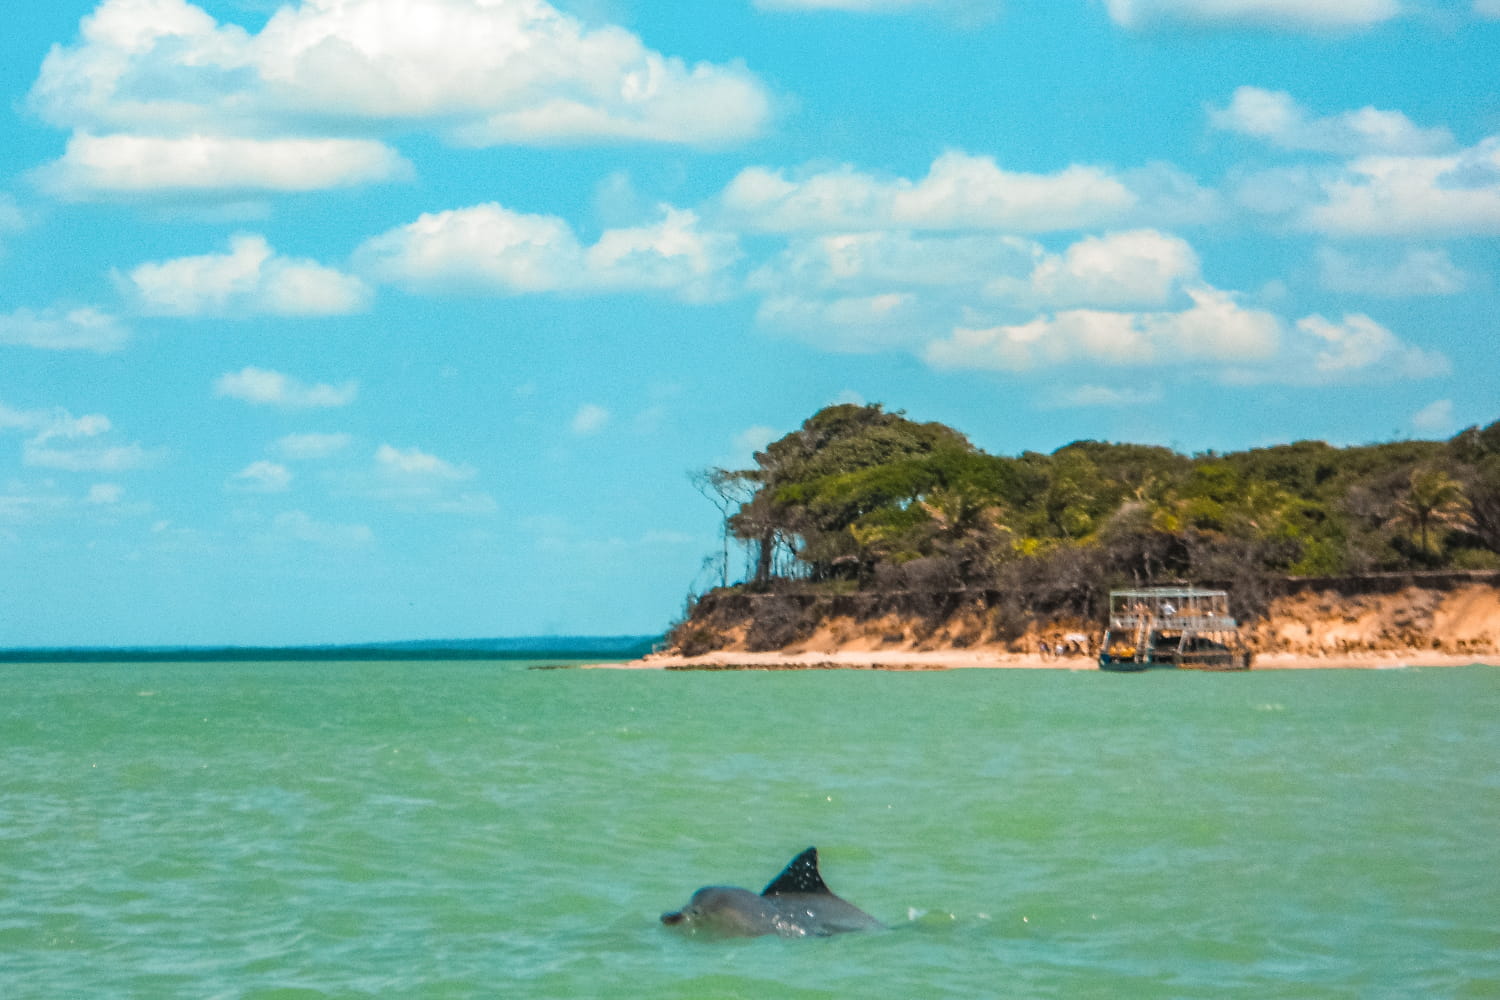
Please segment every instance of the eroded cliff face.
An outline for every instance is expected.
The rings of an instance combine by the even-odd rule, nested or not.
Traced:
[[[1500,587],[1472,584],[1447,590],[1411,586],[1394,593],[1344,595],[1329,591],[1300,593],[1275,599],[1266,618],[1247,624],[1246,639],[1256,651],[1320,655],[1417,650],[1456,654],[1493,654],[1500,651]]]
[[[988,649],[1016,653],[1039,651],[1043,642],[1055,650],[1059,642],[1085,647],[1101,638],[1104,622],[1073,619],[1029,619],[1008,610],[1002,595],[984,591],[931,593],[783,594],[712,593],[699,600],[690,616],[667,637],[673,653],[689,657],[715,651],[757,652],[924,651],[947,649]],[[1412,650],[1450,654],[1492,655],[1500,652],[1500,574],[1445,575],[1424,580],[1411,576],[1288,582],[1287,592],[1272,598],[1263,614],[1241,619],[1244,638],[1254,652],[1318,656],[1352,655]]]

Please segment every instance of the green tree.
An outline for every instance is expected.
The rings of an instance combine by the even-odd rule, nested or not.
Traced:
[[[1463,524],[1467,522],[1469,503],[1461,484],[1442,468],[1425,467],[1412,470],[1407,488],[1397,503],[1397,517],[1416,533],[1419,553],[1427,554],[1430,550],[1430,530],[1435,527]]]

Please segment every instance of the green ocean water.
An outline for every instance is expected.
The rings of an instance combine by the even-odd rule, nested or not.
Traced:
[[[0,996],[10,1000],[81,998],[854,997],[1500,998],[1500,669],[1485,668],[1123,675],[1035,671],[702,673],[530,670],[521,662],[0,665]],[[759,887],[805,846],[818,845],[833,889],[892,926],[892,932],[811,940],[708,941],[679,937],[656,920],[706,882]]]

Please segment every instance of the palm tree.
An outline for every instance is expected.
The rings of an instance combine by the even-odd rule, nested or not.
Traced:
[[[1441,468],[1415,468],[1410,475],[1408,488],[1397,502],[1396,520],[1407,523],[1418,534],[1420,551],[1428,553],[1430,528],[1466,524],[1469,518],[1470,504],[1461,484]]]

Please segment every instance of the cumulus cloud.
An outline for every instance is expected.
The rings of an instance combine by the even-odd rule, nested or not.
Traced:
[[[826,348],[851,352],[916,347],[956,325],[969,326],[964,317],[975,310],[1029,312],[1044,309],[1163,307],[1188,300],[1187,289],[1201,283],[1199,258],[1187,240],[1155,230],[1129,230],[1086,237],[1053,252],[1037,241],[1008,235],[889,232],[795,236],[782,254],[750,276],[748,286],[763,295],[757,318],[765,325],[801,333]]]
[[[944,324],[946,318],[961,302],[981,299],[985,283],[1006,276],[1018,281],[1030,271],[1043,250],[1030,240],[990,234],[921,234],[893,231],[794,235],[785,250],[749,276],[747,287],[762,296],[757,318],[763,325],[804,334],[824,348],[847,351],[868,351],[910,346]]]
[[[1345,170],[1318,177],[1318,195],[1311,205],[1301,208],[1299,221],[1304,227],[1320,232],[1353,236],[1429,235],[1436,236],[1500,236],[1500,137],[1490,137],[1470,148],[1445,156],[1365,156],[1351,161]]]
[[[900,230],[852,232],[792,236],[784,251],[750,275],[747,284],[751,289],[774,294],[795,290],[836,290],[878,293],[895,287],[928,288],[975,286],[1004,275],[1021,276],[1029,273],[1044,250],[1030,239],[994,234],[919,234]]]
[[[369,494],[402,510],[429,513],[475,515],[492,515],[499,507],[490,494],[461,487],[478,476],[477,470],[467,465],[455,464],[417,448],[399,448],[383,443],[375,453],[375,479],[366,489]]]
[[[1445,249],[1407,248],[1396,258],[1387,253],[1358,254],[1325,246],[1317,253],[1321,286],[1330,291],[1386,297],[1402,297],[1452,295],[1460,293],[1471,284],[1470,276],[1454,264]]]
[[[609,410],[597,404],[588,403],[580,406],[571,421],[570,425],[574,434],[581,436],[588,436],[600,432],[611,421],[611,414]]]
[[[885,14],[932,11],[957,15],[965,19],[980,20],[993,16],[999,9],[1001,0],[753,0],[757,8],[770,11],[809,12],[833,11],[858,14]]]
[[[1203,286],[1188,291],[1193,305],[1181,311],[1133,312],[1080,309],[1045,314],[1025,323],[984,328],[957,328],[949,338],[928,344],[925,359],[938,368],[965,368],[1017,372],[1078,362],[1137,367],[1192,363],[1251,363],[1268,361],[1278,353],[1281,337],[1280,323],[1274,315],[1242,306],[1232,294]]]
[[[877,294],[824,297],[807,297],[794,294],[773,295],[764,299],[757,310],[757,321],[764,325],[798,332],[824,350],[861,353],[909,347],[922,339],[934,322],[922,298],[908,292],[886,292]]]
[[[1454,406],[1451,399],[1440,399],[1424,407],[1412,416],[1411,424],[1418,431],[1431,434],[1449,434],[1455,429]]]
[[[0,191],[0,237],[26,229],[27,220],[25,215],[13,197],[6,193]],[[4,244],[0,242],[0,255],[4,255],[5,249]]]
[[[1194,249],[1183,238],[1153,230],[1138,230],[1087,237],[1069,246],[1063,253],[1046,257],[1037,264],[1027,281],[1032,298],[1044,303],[1078,306],[1119,306],[1164,305],[1183,284],[1200,277],[1200,261]],[[998,292],[1020,292],[1003,284],[993,289]]]
[[[0,346],[18,346],[52,350],[88,350],[102,353],[120,350],[129,339],[129,331],[117,318],[92,307],[36,309],[20,308],[8,314],[0,314]]]
[[[289,489],[293,478],[291,471],[282,464],[263,460],[252,463],[235,474],[230,483],[230,488],[239,491],[258,493],[273,493],[284,492]]]
[[[1396,0],[1214,0],[1102,0],[1110,17],[1117,25],[1129,29],[1141,29],[1174,23],[1261,27],[1293,31],[1323,32],[1367,28],[1395,18],[1403,12],[1402,3]]]
[[[351,380],[336,386],[324,383],[308,384],[280,372],[248,366],[240,371],[219,376],[214,383],[215,395],[258,405],[267,405],[287,409],[329,408],[346,406],[353,402],[358,392],[358,383]]]
[[[120,503],[124,496],[124,488],[118,484],[112,483],[96,483],[91,485],[86,498],[86,502],[92,505],[103,506],[112,506]]]
[[[0,232],[13,232],[23,230],[26,225],[25,215],[11,195],[0,192]]]
[[[935,7],[943,0],[753,0],[757,8],[772,10],[789,10],[798,11],[831,10],[854,12],[874,12]]]
[[[1450,364],[1444,356],[1404,342],[1390,330],[1364,314],[1348,314],[1335,321],[1316,315],[1290,323],[1273,313],[1243,305],[1235,294],[1200,285],[1185,289],[1192,305],[1178,310],[1135,311],[1076,309],[1045,313],[1023,323],[983,327],[956,327],[949,336],[929,342],[923,356],[928,363],[940,369],[968,369],[1015,373],[1078,365],[1158,371],[1173,368],[1216,372],[1224,381],[1245,384],[1275,383],[1309,385],[1432,377],[1446,373]],[[1080,397],[1077,405],[1109,405],[1117,400],[1105,392]]]
[[[691,300],[710,299],[722,294],[723,274],[740,256],[737,240],[732,235],[704,230],[696,213],[663,205],[663,219],[647,226],[606,230],[584,253],[584,283],[600,289],[631,290],[635,289],[672,292]]]
[[[729,445],[730,451],[716,460],[713,464],[718,467],[728,469],[744,469],[753,466],[755,453],[761,451],[773,441],[782,436],[782,432],[766,425],[751,425],[735,435]]]
[[[1372,372],[1398,378],[1424,378],[1444,374],[1449,370],[1449,362],[1442,355],[1402,343],[1394,333],[1369,317],[1354,313],[1334,322],[1317,315],[1302,319],[1297,324],[1311,355],[1312,381],[1335,381],[1349,374]]]
[[[1452,149],[1456,140],[1447,128],[1420,128],[1402,113],[1369,107],[1322,118],[1313,117],[1287,93],[1243,85],[1235,91],[1227,108],[1209,108],[1209,122],[1216,128],[1268,142],[1281,149],[1331,153],[1345,155],[1388,154],[1430,154]]]
[[[334,523],[317,520],[301,510],[292,510],[281,513],[274,519],[273,530],[277,536],[297,542],[338,549],[356,549],[371,545],[374,541],[374,532],[365,524]]]
[[[388,444],[382,444],[377,450],[375,457],[376,463],[381,472],[392,476],[419,479],[457,481],[469,479],[475,475],[475,470],[468,466],[458,466],[415,448],[399,449]]]
[[[589,293],[638,290],[666,292],[688,300],[710,299],[723,293],[727,270],[739,257],[738,241],[731,235],[704,230],[696,213],[664,206],[661,220],[643,227],[606,230],[595,244],[585,248],[567,222],[557,217],[519,213],[492,202],[472,207],[422,215],[415,221],[368,240],[355,255],[361,266],[377,279],[428,291],[463,290],[519,294],[553,292]]]
[[[60,159],[37,169],[35,177],[44,189],[63,200],[84,201],[102,198],[202,192],[303,192],[407,178],[413,172],[410,164],[384,143],[370,140],[326,138],[242,138],[197,134],[181,137],[145,135],[74,133]]]
[[[34,432],[22,445],[22,461],[25,466],[72,472],[96,471],[117,472],[141,468],[154,463],[162,456],[138,443],[121,444],[112,442],[115,428],[109,418],[101,414],[88,414],[77,418],[63,409],[39,411],[18,411],[0,405],[0,430],[15,429]]]
[[[301,190],[398,178],[410,168],[378,138],[395,130],[434,131],[448,142],[478,146],[626,140],[716,147],[760,134],[770,117],[771,99],[765,85],[741,64],[690,63],[652,51],[634,34],[614,25],[594,28],[540,0],[310,0],[282,6],[257,33],[225,23],[185,0],[105,0],[80,23],[79,38],[48,53],[29,95],[30,107],[48,121],[76,133],[66,155],[46,174],[56,190],[73,197],[185,188]]]
[[[351,435],[344,433],[329,433],[310,432],[285,435],[275,443],[275,449],[278,454],[289,460],[314,460],[328,458],[348,448],[353,440]]]
[[[873,227],[923,230],[1001,229],[1014,232],[1043,232],[1092,225],[1120,218],[1137,205],[1138,197],[1117,177],[1098,167],[1072,165],[1050,175],[1005,171],[990,157],[951,152],[940,155],[921,180],[877,177],[849,166],[798,175],[762,167],[748,167],[733,179],[721,197],[726,210],[752,227],[770,231],[866,230]]]
[[[231,238],[228,252],[140,264],[122,282],[147,314],[173,316],[274,314],[279,315],[330,315],[350,313],[367,307],[371,291],[360,279],[310,261],[278,256],[262,236],[244,233]]]
[[[1067,387],[1045,399],[1043,405],[1048,408],[1123,408],[1145,406],[1160,403],[1165,396],[1159,384],[1144,388],[1128,386],[1105,386],[1085,384]]]

